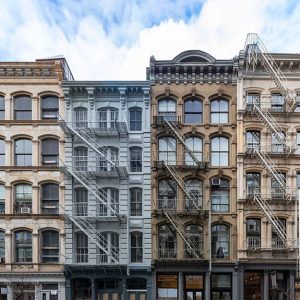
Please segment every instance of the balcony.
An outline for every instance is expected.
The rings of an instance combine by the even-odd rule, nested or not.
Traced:
[[[270,239],[264,238],[260,238],[259,236],[253,237],[255,236],[251,237],[247,237],[246,242],[246,249],[249,250],[267,250],[272,251],[281,250],[296,249],[297,247],[297,240],[295,239],[287,239],[286,242],[286,246],[281,239],[277,237],[269,238]]]
[[[260,94],[250,94],[252,95],[247,95],[245,100],[244,103],[244,108],[246,113],[249,112],[253,112],[254,110],[254,104],[256,104],[261,108],[272,113],[284,113],[286,112],[285,103],[284,97],[280,95]]]
[[[118,264],[114,261],[119,259],[119,251],[116,252],[118,253],[102,254],[99,253],[95,254],[90,254],[88,253],[88,249],[87,248],[75,252],[73,255],[73,262],[74,264],[95,265],[114,265]]]
[[[160,248],[156,250],[155,251],[155,256],[157,260],[204,260],[204,251],[203,244],[200,248],[193,251],[187,249],[185,250],[177,251],[177,249],[169,248],[171,249]]]
[[[181,121],[181,116],[177,116],[175,112],[171,112],[167,113],[165,111],[165,113],[154,116],[153,117],[153,122],[152,124],[156,126],[164,126],[165,124],[164,120],[165,121],[167,121],[171,122],[177,126],[181,126],[182,122]]]
[[[251,200],[256,195],[257,195],[261,197],[265,200],[272,201],[276,201],[288,204],[291,201],[295,201],[297,198],[297,189],[295,188],[289,188],[287,187],[284,191],[282,188],[276,187],[272,187],[265,186],[261,187],[248,187],[246,191],[244,192],[245,198]]]

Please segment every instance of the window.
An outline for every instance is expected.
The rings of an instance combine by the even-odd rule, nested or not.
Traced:
[[[272,93],[271,96],[271,110],[274,112],[278,112],[283,111],[284,107],[284,98],[281,94],[277,93]]]
[[[201,138],[195,137],[190,137],[185,140],[185,142],[187,146],[193,153],[197,160],[201,162],[202,161],[203,151],[203,141]],[[196,166],[197,164],[191,156],[190,156],[188,152],[185,152],[185,164],[187,165],[191,165]]]
[[[229,210],[229,206],[230,198],[229,200],[230,192],[230,185],[228,180],[223,178],[214,178],[212,179],[211,192],[211,199],[212,211],[215,212],[228,212]]]
[[[99,203],[99,215],[102,216],[106,216],[111,215],[114,213],[112,211],[107,208],[107,207],[111,207],[116,213],[119,213],[119,190],[114,188],[104,188],[99,190],[99,194],[102,199],[106,202],[106,205]]]
[[[130,111],[130,131],[142,131],[142,109],[140,108],[131,108]]]
[[[157,296],[158,296],[157,300],[174,300],[178,299],[178,277],[175,273],[174,275],[168,274],[158,274],[157,277]]]
[[[0,139],[0,166],[5,166],[5,141]]]
[[[297,132],[297,147],[296,154],[300,154],[300,133],[298,130]]]
[[[273,176],[271,176],[271,197],[274,199],[284,199],[286,190],[286,173],[275,173],[276,177],[276,178]]]
[[[75,203],[73,203],[73,208],[75,211],[75,215],[78,216],[87,216],[88,210],[88,193],[86,189],[84,188],[78,188],[76,189],[75,190]]]
[[[189,274],[185,274],[184,277],[184,290],[185,298],[183,299],[195,300],[199,300],[204,299],[204,276],[202,275]]]
[[[25,262],[32,262],[32,233],[28,231],[19,231],[15,232],[15,261],[24,263]]]
[[[256,105],[260,106],[260,94],[258,93],[248,93],[246,96],[246,101],[247,105],[246,109],[250,111],[254,110],[253,109],[254,104],[258,104]]]
[[[163,138],[159,138],[158,143],[159,152],[158,154],[158,158],[160,162],[163,162],[169,165],[176,165],[176,139],[175,139],[171,137],[161,137]]]
[[[88,163],[88,152],[87,148],[82,147],[78,147],[74,149],[74,157],[73,162],[74,170],[79,171],[87,171]]]
[[[18,213],[31,213],[32,209],[32,186],[28,184],[19,184],[15,185],[15,212]]]
[[[42,263],[58,263],[59,261],[59,234],[57,231],[51,230],[46,230],[41,233],[42,237],[41,246],[41,259]]]
[[[172,209],[176,210],[176,203],[177,185],[175,181],[176,180],[168,179],[163,179],[158,182],[158,209]]]
[[[76,263],[87,263],[88,261],[88,237],[82,232],[79,232],[75,233],[75,251]]]
[[[194,123],[199,124],[203,122],[203,118],[202,116],[203,112],[202,101],[192,98],[193,99],[189,99],[184,102],[184,122],[187,123],[192,124]]]
[[[107,159],[110,160],[118,166],[119,164],[119,150],[118,148],[110,147],[105,147],[107,148],[103,148],[99,149],[104,153],[105,153],[106,159],[102,157],[97,158],[99,159],[98,163],[100,171],[110,172],[116,170],[115,166],[111,165],[113,164],[108,163]]]
[[[158,231],[158,258],[165,259],[175,259],[177,255],[177,246],[176,231],[173,225],[169,224],[165,225],[163,225],[159,226]]]
[[[0,96],[0,120],[5,120],[5,100],[3,96]]]
[[[186,225],[186,237],[187,239],[194,249],[194,251],[190,251],[192,250],[185,244],[185,254],[186,258],[198,259],[203,257],[203,249],[204,251],[203,244],[203,232],[202,227],[196,224]]]
[[[59,148],[59,144],[58,140],[52,139],[46,139],[42,140],[42,165],[58,165]]]
[[[91,281],[88,279],[83,278],[73,279],[73,284],[72,284],[74,291],[74,299],[90,299],[91,297],[91,289],[92,289],[91,285]]]
[[[258,131],[247,131],[246,134],[246,149],[247,151],[251,151],[255,149],[259,149],[260,147],[260,132]]]
[[[130,212],[131,216],[142,216],[142,198],[143,190],[140,188],[131,188],[130,191]]]
[[[232,286],[231,275],[229,274],[212,274],[211,277],[211,289],[212,299],[215,300],[231,300],[232,298]]]
[[[163,99],[158,102],[158,113],[161,120],[176,121],[176,101],[175,101],[171,99]]]
[[[256,193],[260,194],[261,190],[261,174],[257,172],[251,172],[246,174],[246,180],[247,196],[252,196]]]
[[[282,249],[286,247],[284,242],[280,236],[279,238],[279,236],[276,229],[272,226],[272,248],[275,249]],[[285,233],[286,235],[286,220],[281,218],[279,218],[277,222],[277,225],[280,229],[280,231]]]
[[[58,214],[59,210],[59,185],[54,183],[46,183],[41,186],[41,206],[42,214]]]
[[[73,122],[75,122],[75,127],[80,128],[86,128],[88,125],[87,108],[82,107],[78,107],[74,109]]]
[[[14,116],[15,120],[32,120],[32,102],[31,97],[27,96],[19,96],[14,98]]]
[[[286,133],[284,132],[280,132],[280,137],[282,138],[280,139],[279,139],[277,134],[273,133],[272,134],[272,147],[271,151],[276,154],[277,153],[284,153],[284,152],[286,148],[285,142],[284,144],[281,139],[285,139],[286,137]]]
[[[202,207],[203,199],[203,182],[199,180],[195,179],[193,179],[185,182],[185,188],[188,193],[190,197],[185,196],[185,209],[188,211],[193,211],[197,210]]]
[[[247,223],[246,227],[247,231],[247,248],[254,248],[254,249],[262,247],[261,246],[261,223],[260,219],[247,219]]]
[[[100,109],[98,110],[99,118],[99,127],[102,128],[115,128],[117,127],[118,115],[118,110],[113,108],[109,108],[107,109]]]
[[[295,112],[300,112],[300,92],[297,92],[296,95],[296,100],[298,103],[297,107],[295,108]]]
[[[131,262],[134,263],[139,263],[143,261],[143,233],[141,232],[132,232],[130,233],[131,245]]]
[[[229,164],[229,140],[225,137],[216,137],[211,139],[211,165],[214,166],[228,166]]]
[[[0,261],[2,264],[5,260],[5,233],[4,231],[0,231]]]
[[[54,96],[44,96],[46,97],[42,97],[41,108],[41,115],[42,119],[57,119],[58,117],[59,106],[59,102],[58,97]]]
[[[1,184],[0,185],[0,214],[4,214],[5,212],[5,186]]]
[[[131,300],[146,300],[147,290],[147,281],[146,279],[138,278],[132,278],[127,280],[127,289],[128,299]]]
[[[138,147],[131,147],[130,150],[130,171],[133,172],[142,172],[142,148]]]
[[[16,166],[32,166],[32,144],[31,140],[25,139],[20,139],[15,141],[15,162]]]
[[[229,104],[228,100],[220,99],[215,99],[217,100],[212,100],[211,103],[210,107],[211,109],[211,123],[228,123],[229,121],[228,113],[229,111]]]
[[[102,247],[105,248],[106,252],[100,249],[100,263],[114,263],[119,260],[119,234],[114,232],[104,232],[100,235],[108,242]]]
[[[225,258],[229,258],[229,253],[230,245],[229,240],[230,242],[230,230],[228,226],[226,225],[216,225],[212,226],[212,257],[215,258],[220,259]]]

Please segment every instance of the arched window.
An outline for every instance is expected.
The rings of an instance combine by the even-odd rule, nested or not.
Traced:
[[[169,259],[171,258],[175,259],[177,255],[177,244],[176,231],[173,225],[169,224],[165,224],[167,225],[163,225],[159,226],[158,231],[158,258],[164,259],[165,258]]]
[[[272,93],[271,96],[271,110],[274,112],[278,112],[283,111],[284,107],[284,98],[282,94],[278,93]]]
[[[142,148],[140,147],[131,147],[130,150],[130,171],[133,172],[142,172]]]
[[[161,120],[176,121],[176,101],[171,99],[163,99],[158,102],[158,111],[159,117]]]
[[[0,231],[0,262],[3,263],[5,262],[5,233],[4,231]]]
[[[76,232],[75,235],[75,253],[76,263],[87,263],[88,261],[88,248],[89,250],[88,243],[88,239],[87,235],[82,232]]]
[[[287,132],[283,131],[279,133],[281,134],[280,135],[281,139],[278,138],[278,135],[273,132],[272,133],[271,140],[272,144],[271,145],[271,149],[272,153],[277,154],[281,154],[285,153],[286,148],[286,144],[282,142],[281,138],[282,139],[285,139],[286,137],[286,133]]]
[[[195,137],[190,137],[185,140],[185,142],[188,148],[192,151],[194,155],[197,159],[198,161],[202,161],[203,155],[203,141],[201,138]],[[194,160],[189,154],[188,152],[185,152],[185,164],[188,165],[192,165],[196,166],[197,163]]]
[[[32,100],[30,96],[24,96],[26,95],[22,96],[18,96],[14,98],[14,119],[17,120],[32,120]]]
[[[117,127],[118,117],[118,109],[114,108],[106,108],[104,109],[100,109],[98,110],[99,120],[99,127],[102,128],[115,128]]]
[[[73,203],[73,208],[76,216],[87,216],[88,210],[88,193],[86,189],[84,188],[77,188],[74,190],[75,194],[75,203]]]
[[[217,225],[213,225],[212,228],[212,257],[215,258],[220,259],[225,258],[229,258],[230,244],[230,230],[229,226],[223,224],[219,224]]]
[[[260,248],[261,246],[261,221],[260,219],[256,219],[250,218],[252,219],[247,219],[247,226],[246,224],[247,233],[246,231],[247,237],[247,248]]]
[[[140,188],[130,188],[130,215],[133,216],[142,216],[143,211],[142,206],[142,198],[143,190]]]
[[[102,216],[112,215],[114,213],[107,208],[107,207],[111,207],[116,213],[119,213],[119,190],[114,188],[103,188],[99,190],[99,193],[102,198],[106,203],[106,205],[101,203],[99,205],[99,215]]]
[[[190,124],[195,124],[193,123],[199,124],[203,122],[203,110],[202,101],[199,100],[194,98],[190,98],[192,99],[189,99],[184,102],[184,122]]]
[[[59,101],[57,96],[43,96],[41,100],[41,115],[42,119],[57,119],[58,117],[59,105]]]
[[[32,166],[32,144],[31,140],[27,139],[19,139],[15,141],[15,165],[18,166]]]
[[[229,164],[229,142],[228,138],[220,136],[218,136],[211,139],[211,166],[228,166]]]
[[[260,96],[262,96],[258,93],[247,93],[246,98],[246,106],[247,104],[246,109],[248,111],[252,111],[255,104],[259,106],[260,106]]]
[[[252,197],[255,194],[260,194],[261,192],[261,174],[257,172],[248,172],[246,175],[246,181],[247,195],[248,197]]]
[[[74,109],[73,122],[77,128],[86,128],[88,125],[87,108],[82,107],[78,107]]]
[[[44,139],[41,141],[42,145],[42,154],[41,152],[42,160],[42,165],[58,165],[59,149],[59,143],[57,139],[49,138],[48,139]]]
[[[32,186],[29,184],[25,184],[21,183],[23,184],[16,184],[15,187],[15,212],[23,214],[30,213],[32,212]]]
[[[251,151],[255,149],[259,149],[260,147],[260,133],[259,131],[251,130],[246,132],[246,150],[251,152]]]
[[[5,120],[5,100],[3,96],[0,96],[0,120]]]
[[[0,166],[5,166],[5,141],[1,139],[0,140]]]
[[[1,184],[0,185],[0,214],[4,214],[5,212],[5,186]]]
[[[41,186],[41,208],[42,214],[58,214],[59,210],[58,211],[59,205],[59,185],[55,183],[46,183]]]
[[[192,246],[193,248],[193,252],[186,244],[185,252],[186,258],[199,258],[203,257],[203,250],[204,252],[203,243],[203,231],[202,227],[196,224],[186,225],[186,237],[189,242]]]
[[[284,198],[286,194],[285,192],[286,188],[286,173],[277,172],[279,173],[275,173],[276,177],[276,178],[273,176],[271,176],[271,198],[279,200],[284,199]]]
[[[143,262],[143,233],[141,232],[132,232],[130,233],[131,247],[131,262],[134,263],[139,263]]]
[[[88,163],[88,152],[87,148],[83,147],[77,147],[74,149],[74,153],[73,166],[76,171],[87,171]]]
[[[177,185],[175,181],[176,180],[168,179],[163,179],[158,182],[158,209],[164,209],[164,208],[177,210],[176,209],[176,203]]]
[[[228,118],[229,110],[229,104],[228,100],[222,99],[216,99],[211,101],[211,106],[210,104],[211,110],[211,123],[228,123],[229,121],[229,116]]]
[[[193,179],[185,182],[185,188],[188,193],[190,197],[185,196],[185,209],[188,211],[195,211],[202,207],[203,203],[203,182],[199,180],[195,179]]]
[[[100,263],[114,263],[119,260],[119,234],[114,232],[104,232],[100,234],[107,242],[103,247],[107,251],[104,251],[100,249]]]
[[[277,230],[272,226],[272,248],[275,249],[282,249],[286,247],[285,244],[285,243],[282,239],[278,234]],[[282,218],[279,218],[277,222],[277,226],[281,229],[279,230],[283,231],[285,235],[286,233],[286,220]]]
[[[171,137],[161,137],[163,138],[159,138],[158,143],[159,152],[158,154],[158,158],[160,162],[163,162],[169,165],[175,165],[176,163],[176,139]]]
[[[44,263],[58,263],[59,261],[59,232],[54,230],[45,230],[41,232],[41,262]]]
[[[32,262],[32,233],[29,231],[25,230],[15,231],[15,262]]]
[[[229,206],[230,198],[229,200],[230,192],[230,187],[229,180],[222,178],[214,178],[210,181],[212,182],[211,189],[211,201],[212,211],[215,212],[228,212],[229,210]]]
[[[138,107],[134,107],[130,109],[130,131],[142,131],[142,109]]]

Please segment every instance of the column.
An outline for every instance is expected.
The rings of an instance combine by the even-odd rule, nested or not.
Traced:
[[[5,213],[8,214],[12,214],[13,212],[13,208],[14,204],[12,198],[12,186],[5,186]]]
[[[183,300],[184,299],[184,295],[183,290],[184,292],[184,288],[183,284],[184,284],[183,276],[182,272],[179,272],[178,275],[178,298],[179,300]]]
[[[39,118],[39,113],[38,104],[39,100],[38,102],[38,97],[36,96],[32,96],[32,120],[38,120]]]
[[[40,200],[39,193],[39,187],[37,186],[32,186],[32,212],[33,214],[37,214],[39,213],[39,209],[40,205],[39,204]]]
[[[7,300],[13,300],[13,290],[12,286],[8,284],[7,287]]]
[[[39,283],[35,283],[35,300],[41,300],[39,299],[40,293],[40,284]]]
[[[232,300],[237,300],[242,298],[239,298],[238,294],[239,290],[238,277],[238,270],[234,270],[232,276]]]
[[[68,300],[72,300],[71,285],[71,281],[70,279],[66,279],[65,284],[65,299]]]
[[[5,262],[6,264],[10,264],[13,260],[12,245],[12,233],[10,232],[6,232],[5,235]],[[6,265],[6,269],[8,266],[9,265]]]
[[[65,300],[66,298],[65,282],[61,282],[58,284],[59,294],[58,300]]]
[[[269,276],[268,271],[264,271],[264,279],[263,292],[264,298],[262,299],[269,299]]]
[[[295,276],[294,271],[290,271],[289,282],[289,287],[290,293],[289,298],[291,299],[295,299]]]
[[[12,151],[12,146],[13,144],[11,140],[5,140],[5,166],[10,166],[14,165],[13,156],[14,151]]]
[[[96,295],[95,280],[93,277],[91,280],[91,298],[92,300],[96,300],[97,299],[96,296],[98,295]]]
[[[34,166],[38,166],[40,165],[39,160],[40,155],[39,150],[39,141],[37,140],[32,140],[32,165]]]
[[[11,112],[11,102],[13,98],[7,96],[6,98],[5,96],[5,120],[9,120],[13,119],[13,116]]]
[[[210,277],[211,273],[210,272],[206,272],[205,277],[205,300],[208,300],[212,299],[210,297],[210,289],[211,291],[210,284]]]
[[[38,232],[33,232],[32,235],[32,262],[33,264],[37,264],[39,260],[39,250],[40,252],[39,245],[38,236]]]

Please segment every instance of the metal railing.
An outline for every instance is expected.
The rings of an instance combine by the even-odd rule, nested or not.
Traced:
[[[285,191],[282,188],[278,187],[267,186],[263,186],[261,187],[249,187],[244,191],[245,198],[252,198],[255,194],[259,195],[266,200],[280,200],[284,201],[291,200],[296,200],[297,196],[297,189],[295,188],[286,187]]]
[[[246,242],[246,248],[249,249],[253,249],[257,250],[264,249],[274,249],[272,250],[279,249],[285,249],[290,248],[294,249],[297,248],[297,239],[289,238],[286,239],[285,244],[279,237],[267,238],[262,238],[258,236],[250,236],[252,237],[247,237]]]
[[[157,199],[157,202],[156,209],[161,210],[167,210],[185,212],[199,212],[199,209],[203,209],[202,202],[203,204],[203,199],[202,197],[198,197],[195,206],[194,202],[189,199],[177,199],[173,198],[167,199]]]

